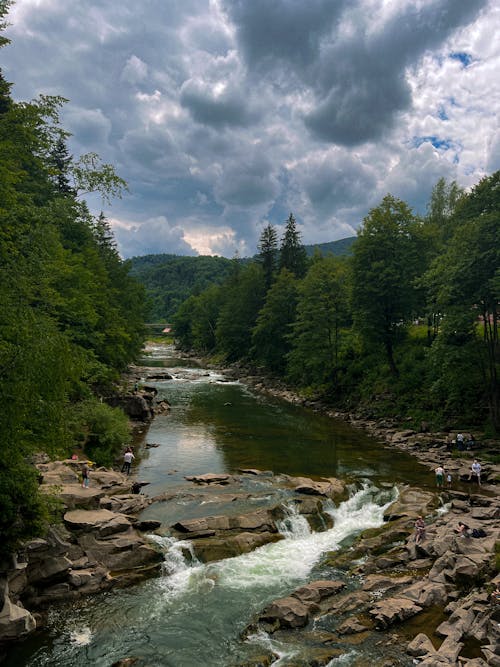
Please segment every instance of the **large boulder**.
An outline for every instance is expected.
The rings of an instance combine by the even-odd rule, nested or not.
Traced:
[[[197,539],[190,538],[190,542],[197,558],[201,561],[206,563],[233,557],[253,551],[256,548],[268,543],[279,541],[283,537],[275,532],[244,532],[234,535],[224,535],[220,537],[204,537]]]
[[[275,601],[265,608],[259,619],[260,624],[272,631],[282,628],[298,628],[303,627],[308,624],[309,618],[310,606],[305,604],[295,597],[289,596]]]
[[[375,622],[377,629],[386,629],[395,623],[403,621],[417,614],[422,611],[422,607],[417,604],[413,601],[407,598],[401,597],[393,597],[379,601],[369,610],[369,614]]]
[[[21,639],[36,629],[36,621],[29,611],[23,608],[20,604],[16,604],[11,601],[7,594],[4,598],[4,602],[0,612],[0,643]]]
[[[115,513],[105,509],[99,510],[73,510],[65,513],[64,518],[65,524],[69,530],[81,532],[92,532],[97,534],[101,537],[127,531],[131,527],[131,522],[130,518],[122,514]]]

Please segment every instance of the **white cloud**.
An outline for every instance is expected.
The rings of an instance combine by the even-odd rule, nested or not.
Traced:
[[[171,2],[152,0],[140,6],[131,0],[79,3],[74,0],[17,0],[11,11],[11,45],[2,50],[3,72],[19,99],[29,99],[40,93],[59,94],[70,99],[62,118],[73,135],[69,145],[73,153],[95,150],[128,181],[131,193],[115,203],[108,217],[134,223],[116,223],[117,240],[124,255],[152,252],[204,252],[254,254],[263,222],[280,225],[293,210],[307,243],[327,241],[352,234],[368,211],[389,191],[422,212],[433,185],[441,175],[468,186],[500,166],[500,140],[498,135],[500,46],[500,6],[491,0],[383,0],[307,0],[187,0]]]

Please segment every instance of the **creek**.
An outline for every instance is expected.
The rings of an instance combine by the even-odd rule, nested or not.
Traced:
[[[244,555],[208,564],[198,563],[170,535],[151,537],[165,552],[164,574],[127,589],[116,589],[51,609],[48,626],[8,653],[4,667],[79,667],[85,665],[108,667],[121,658],[137,657],[136,667],[229,667],[254,663],[271,649],[278,658],[273,666],[307,665],[307,645],[294,643],[292,631],[288,642],[260,632],[243,639],[240,633],[270,601],[286,595],[307,581],[338,576],[324,561],[326,553],[347,547],[358,532],[382,524],[384,510],[397,495],[395,484],[401,482],[423,487],[433,484],[429,471],[405,453],[385,448],[377,441],[341,422],[284,402],[254,393],[237,382],[228,382],[220,373],[197,367],[176,357],[174,349],[154,345],[143,363],[162,372],[168,370],[174,379],[146,381],[158,389],[158,398],[165,398],[172,404],[169,413],[158,417],[139,435],[134,475],[150,484],[144,490],[150,495],[175,491],[177,502],[155,503],[142,516],[160,519],[166,528],[178,520],[229,511],[218,495],[198,497],[184,477],[211,472],[238,474],[239,469],[252,468],[297,476],[343,478],[353,485],[351,495],[345,502],[327,507],[335,527],[321,532],[312,532],[305,519],[290,508],[279,529],[285,538]],[[229,504],[231,513],[249,512],[266,502],[266,478],[248,482],[248,492]],[[329,665],[381,664],[365,649],[347,645]],[[314,631],[333,631],[335,620],[322,619]],[[259,484],[259,495],[252,493]],[[156,445],[146,450],[145,443]],[[280,499],[287,506],[286,495]]]

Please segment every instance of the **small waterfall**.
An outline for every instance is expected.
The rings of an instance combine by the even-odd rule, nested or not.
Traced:
[[[284,537],[289,539],[300,538],[306,538],[310,536],[312,532],[306,518],[299,513],[296,504],[288,504],[284,506],[284,517],[281,521],[276,521],[276,526],[278,530]]]

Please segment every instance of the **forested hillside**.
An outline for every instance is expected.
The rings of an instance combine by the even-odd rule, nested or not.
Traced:
[[[198,294],[212,284],[219,284],[228,276],[232,264],[231,260],[216,256],[181,256],[164,254],[135,257],[131,259],[131,274],[144,285],[148,299],[148,317],[150,321],[169,321],[173,316],[180,305],[184,301],[192,294]]]
[[[86,192],[99,191],[106,198],[119,195],[125,185],[110,165],[102,164],[95,154],[74,158],[66,149],[67,134],[59,124],[58,113],[64,99],[46,96],[28,103],[13,102],[9,84],[0,72],[0,403],[0,535],[0,553],[11,551],[20,540],[41,530],[50,510],[38,491],[38,478],[29,458],[35,451],[68,456],[75,446],[86,447],[87,453],[103,462],[129,437],[126,417],[119,410],[113,410],[100,400],[130,361],[135,359],[142,347],[144,324],[144,293],[141,285],[129,276],[128,265],[120,260],[105,217],[92,217],[81,195]],[[0,31],[10,3],[0,0]],[[0,35],[0,47],[8,41]]]
[[[234,263],[247,264],[250,259],[239,259],[229,260],[223,257],[213,256],[180,256],[167,254],[150,255],[133,257],[130,261],[131,265],[131,274],[144,285],[148,298],[148,316],[151,321],[169,321],[183,302],[192,295],[196,295],[211,285],[221,284],[228,276]],[[341,240],[313,245],[305,245],[307,256],[312,256],[316,253],[323,255],[342,255],[350,253],[355,236]]]
[[[436,428],[454,427],[500,431],[499,380],[500,355],[498,331],[500,288],[500,171],[482,180],[468,193],[442,179],[434,186],[426,217],[417,217],[406,203],[388,194],[365,218],[348,256],[340,257],[315,255],[308,259],[291,214],[281,244],[271,224],[262,233],[257,259],[244,267],[236,266],[222,285],[215,285],[183,302],[174,319],[175,334],[181,346],[231,362],[239,361],[256,366],[295,386],[305,396],[318,398],[340,407],[363,409],[372,415],[389,415],[419,426],[423,419]]]

